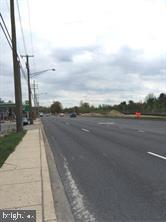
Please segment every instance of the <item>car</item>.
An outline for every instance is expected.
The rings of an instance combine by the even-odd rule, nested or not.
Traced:
[[[64,117],[64,113],[60,113],[59,115],[60,117]]]
[[[28,125],[28,121],[27,117],[23,117],[22,120],[22,124],[24,125]]]
[[[75,117],[73,118],[77,117],[77,115],[74,111],[73,113],[70,113],[70,117],[72,118]]]
[[[45,116],[44,115],[41,111],[39,115],[41,116],[39,117],[41,117]]]

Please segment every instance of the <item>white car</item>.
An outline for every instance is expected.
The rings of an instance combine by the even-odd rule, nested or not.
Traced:
[[[43,117],[44,114],[42,112],[39,114],[41,118],[42,117]]]
[[[22,124],[24,125],[28,125],[28,121],[27,117],[23,117],[22,120]]]

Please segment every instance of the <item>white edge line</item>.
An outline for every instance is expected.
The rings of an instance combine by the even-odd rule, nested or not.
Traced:
[[[112,122],[98,122],[99,125],[114,125],[116,123]]]
[[[81,128],[81,130],[86,132],[90,132],[90,131],[84,128]]]
[[[138,132],[142,133],[146,131],[143,130],[138,130]]]
[[[152,152],[147,152],[148,154],[161,158],[166,160],[166,157],[156,154]]]

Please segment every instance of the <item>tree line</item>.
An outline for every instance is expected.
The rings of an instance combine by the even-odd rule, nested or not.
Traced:
[[[166,94],[164,93],[159,93],[161,94],[157,97],[153,94],[149,94],[145,99],[143,102],[135,102],[132,100],[127,101],[129,102],[123,101],[117,105],[111,105],[103,104],[99,105],[96,107],[86,102],[81,101],[79,105],[80,106],[75,106],[68,108],[63,108],[61,102],[57,101],[53,102],[50,107],[40,107],[40,111],[43,112],[50,112],[54,114],[56,113],[65,112],[70,113],[68,112],[85,113],[95,112],[98,113],[107,113],[111,111],[112,110],[116,110],[123,113],[128,114],[132,114],[136,112],[140,112],[144,114],[166,115]]]
[[[75,106],[68,108],[63,108],[62,103],[58,101],[54,101],[49,107],[44,107],[40,106],[38,111],[45,113],[50,113],[57,114],[55,113],[65,112],[70,113],[68,112],[85,113],[95,112],[98,113],[107,113],[111,111],[112,110],[116,110],[123,113],[128,114],[132,114],[136,112],[140,112],[144,114],[145,114],[166,115],[166,93],[160,93],[159,96],[155,96],[154,94],[150,94],[146,96],[144,101],[142,102],[135,102],[132,100],[127,101],[129,102],[123,101],[117,105],[100,104],[97,107],[92,105],[87,102],[85,102],[81,101],[79,105],[80,106]],[[0,104],[1,104],[5,103],[5,101],[0,98]],[[7,103],[12,103],[12,101],[8,101]]]

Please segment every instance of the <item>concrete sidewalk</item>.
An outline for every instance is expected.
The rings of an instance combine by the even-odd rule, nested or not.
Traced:
[[[34,125],[27,127],[27,132],[23,139],[6,161],[0,170],[0,209],[15,209],[36,210],[37,216],[37,222],[47,222],[45,221],[53,222],[57,221],[55,213],[50,180],[45,150],[44,143],[39,121],[36,121]]]

